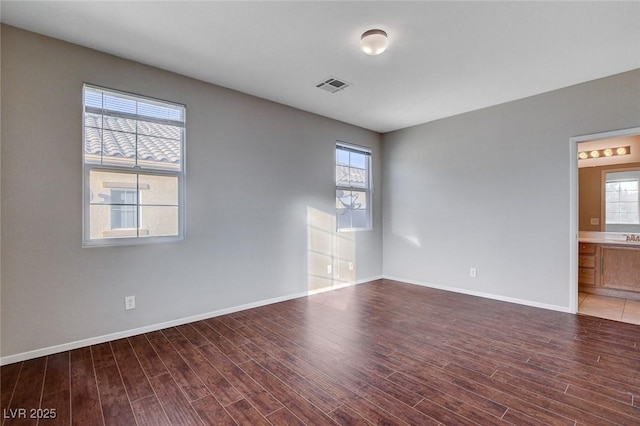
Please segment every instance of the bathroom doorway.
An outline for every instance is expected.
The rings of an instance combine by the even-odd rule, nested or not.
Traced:
[[[572,298],[577,313],[619,321],[640,324],[640,127],[576,137],[572,139],[575,156],[571,186],[575,189],[576,226],[577,246],[575,260],[572,278],[573,283]]]

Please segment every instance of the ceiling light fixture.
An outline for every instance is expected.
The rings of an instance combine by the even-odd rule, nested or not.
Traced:
[[[361,48],[364,53],[371,56],[378,55],[384,52],[387,48],[389,43],[388,41],[387,34],[385,31],[378,29],[369,30],[362,34],[361,41]]]

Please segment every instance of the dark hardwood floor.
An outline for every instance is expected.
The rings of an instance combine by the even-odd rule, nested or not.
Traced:
[[[55,419],[40,419],[38,424],[115,425],[234,425],[360,424],[463,425],[471,424],[560,425],[640,425],[640,326],[544,310],[388,281],[375,282],[302,298],[1,367],[3,425],[36,424],[35,418],[55,414]]]

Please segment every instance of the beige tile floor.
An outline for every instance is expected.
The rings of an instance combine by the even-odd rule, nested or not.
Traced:
[[[582,314],[640,325],[640,301],[603,296],[579,292],[578,302],[579,302],[578,312]]]

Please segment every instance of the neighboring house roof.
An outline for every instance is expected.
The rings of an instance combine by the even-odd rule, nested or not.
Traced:
[[[136,138],[138,160],[143,160],[175,164],[180,164],[181,146],[180,129],[174,126],[138,121],[138,127],[136,135],[136,121],[126,119],[90,114],[85,114],[85,153],[118,158],[136,159]]]
[[[366,180],[366,170],[352,167],[337,165],[337,172],[336,181],[342,183],[347,184],[349,183],[364,187]]]

